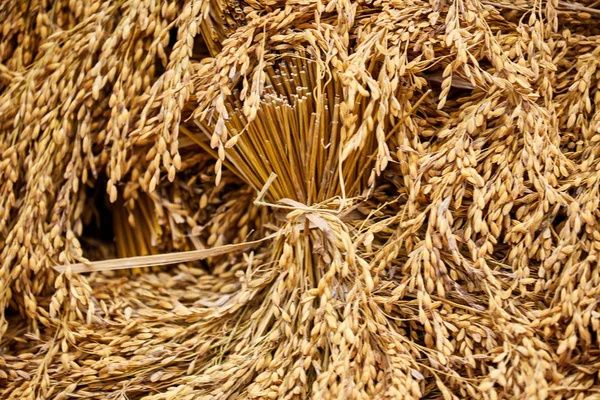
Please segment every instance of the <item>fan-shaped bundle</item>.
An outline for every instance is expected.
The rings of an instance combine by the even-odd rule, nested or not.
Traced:
[[[305,399],[584,399],[600,397],[600,278],[597,258],[600,247],[600,68],[600,5],[593,1],[379,0],[375,1],[313,0],[222,2],[214,0],[36,0],[0,2],[0,320],[0,394],[6,399]]]

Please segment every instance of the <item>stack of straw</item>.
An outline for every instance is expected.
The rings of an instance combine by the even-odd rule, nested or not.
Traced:
[[[356,0],[245,0],[5,0],[0,5],[0,397],[4,399],[467,399],[600,399],[600,27],[600,2],[592,0]]]

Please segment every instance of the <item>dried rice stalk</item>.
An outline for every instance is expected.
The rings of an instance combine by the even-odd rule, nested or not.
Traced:
[[[2,398],[134,398],[157,399],[236,398],[471,398],[596,399],[600,365],[599,185],[600,173],[600,32],[594,21],[599,9],[596,1],[377,0],[373,2],[247,1],[243,4],[207,1],[57,1],[2,4],[0,50],[0,377]],[[183,260],[172,251],[207,250],[273,238],[251,249],[128,276],[97,271],[85,278],[68,269],[56,275],[54,266],[86,261],[81,242],[94,187],[100,187],[105,176],[118,234],[116,253],[125,257],[157,252],[161,259]]]

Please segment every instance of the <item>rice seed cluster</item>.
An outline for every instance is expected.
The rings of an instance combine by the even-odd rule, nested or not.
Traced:
[[[33,0],[0,3],[0,397],[8,399],[387,399],[600,399],[600,209],[600,6],[597,1],[349,0],[230,0]],[[246,244],[247,248],[178,265],[76,274],[69,268],[59,273],[56,266],[133,257]]]

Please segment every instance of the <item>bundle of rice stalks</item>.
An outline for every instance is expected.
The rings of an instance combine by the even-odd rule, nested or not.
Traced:
[[[3,3],[3,28],[0,43],[0,312],[0,376],[3,398],[142,398],[146,399],[247,398],[450,399],[473,398],[581,399],[600,397],[600,277],[598,268],[600,176],[600,32],[593,21],[600,8],[594,1],[492,2],[477,0],[293,1],[289,2],[141,1],[65,2]]]

